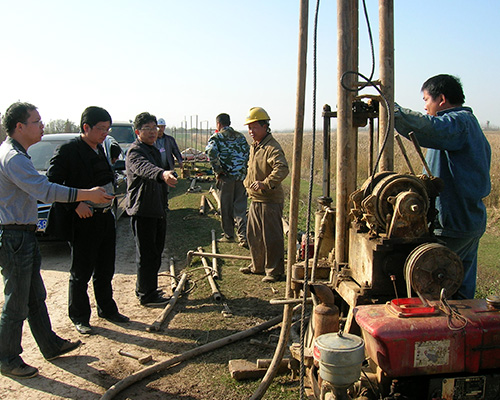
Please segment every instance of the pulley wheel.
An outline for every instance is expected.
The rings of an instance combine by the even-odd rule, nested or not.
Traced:
[[[426,214],[429,207],[428,195],[424,185],[420,179],[412,175],[404,175],[397,174],[387,176],[381,179],[373,191],[373,195],[377,197],[377,204],[376,217],[381,226],[384,227],[386,223],[387,216],[393,214],[393,205],[388,201],[389,197],[393,197],[403,192],[410,191],[414,192],[420,195],[424,203],[424,209],[423,213]]]
[[[423,297],[429,300],[437,300],[440,296],[441,289],[445,287],[447,297],[452,296],[460,287],[462,283],[464,274],[462,263],[457,254],[443,245],[436,243],[425,243],[415,248],[408,256],[405,263],[404,270],[407,287],[409,286]]]

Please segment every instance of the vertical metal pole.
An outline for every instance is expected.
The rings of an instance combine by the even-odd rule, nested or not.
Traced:
[[[331,116],[331,107],[326,103],[323,108],[323,197],[330,197],[330,175],[331,171],[330,156],[330,145],[331,147],[330,138]]]
[[[390,109],[394,111],[394,13],[393,0],[379,0],[379,20],[380,64],[380,72],[381,90],[388,102]],[[380,102],[379,119],[379,129],[381,134],[379,140],[379,149],[381,147],[386,135],[387,129],[389,129],[389,136],[380,163],[380,171],[394,171],[394,115],[391,111],[390,118],[384,105]]]
[[[357,130],[353,127],[352,104],[357,92],[345,90],[341,84],[341,78],[345,72],[350,71],[357,72],[358,52],[358,0],[337,0],[338,51],[338,102],[337,151],[336,204],[336,228],[335,257],[337,263],[346,263],[348,258],[348,197],[355,190],[357,170]],[[351,73],[346,75],[343,81],[348,88],[355,89],[358,81],[356,73]]]
[[[195,137],[195,149],[199,150],[198,149],[198,115],[196,115],[196,120]]]
[[[292,297],[291,283],[292,267],[295,262],[297,229],[298,229],[298,211],[300,188],[304,118],[305,96],[307,61],[308,19],[309,0],[300,0],[299,31],[297,86],[295,120],[295,130],[293,152],[290,202],[290,214],[289,212],[290,223],[288,237],[288,243],[286,283],[286,288],[285,297],[288,298]],[[278,344],[271,363],[262,381],[250,399],[251,400],[260,400],[267,390],[276,374],[286,349],[288,343],[290,328],[292,321],[293,307],[289,304],[285,304],[283,313],[282,327]]]
[[[186,150],[187,146],[187,121],[185,116],[184,121],[184,147]]]

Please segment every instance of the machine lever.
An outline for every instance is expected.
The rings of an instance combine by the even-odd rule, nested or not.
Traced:
[[[411,131],[408,135],[413,143],[416,150],[420,158],[429,177],[433,177],[433,176],[428,165],[422,152],[421,148],[415,135],[413,131]]]

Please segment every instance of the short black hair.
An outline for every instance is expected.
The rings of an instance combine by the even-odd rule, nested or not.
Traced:
[[[147,112],[145,112],[138,114],[135,118],[134,123],[134,127],[136,130],[140,130],[144,125],[148,123],[153,122],[157,125],[157,118],[153,115]]]
[[[82,134],[84,131],[84,124],[88,124],[92,129],[98,122],[108,122],[112,123],[112,119],[109,113],[104,109],[100,107],[94,106],[90,106],[85,109],[82,114],[80,123],[80,127]]]
[[[454,105],[463,105],[465,101],[465,94],[464,96],[462,85],[459,78],[448,74],[441,74],[429,78],[422,86],[421,91],[427,91],[430,96],[434,99],[443,94],[450,103]]]
[[[9,106],[3,118],[3,124],[4,128],[9,136],[12,136],[18,123],[23,123],[25,124],[30,116],[31,111],[37,110],[37,107],[32,104],[25,102],[16,102]]]
[[[220,113],[216,118],[216,122],[221,124],[221,125],[225,127],[231,125],[230,116],[226,113]]]

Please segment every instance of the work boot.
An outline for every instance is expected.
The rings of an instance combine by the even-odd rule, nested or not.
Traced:
[[[263,279],[262,277],[262,282],[267,283],[272,283],[283,280],[282,279],[282,275],[266,275]]]

